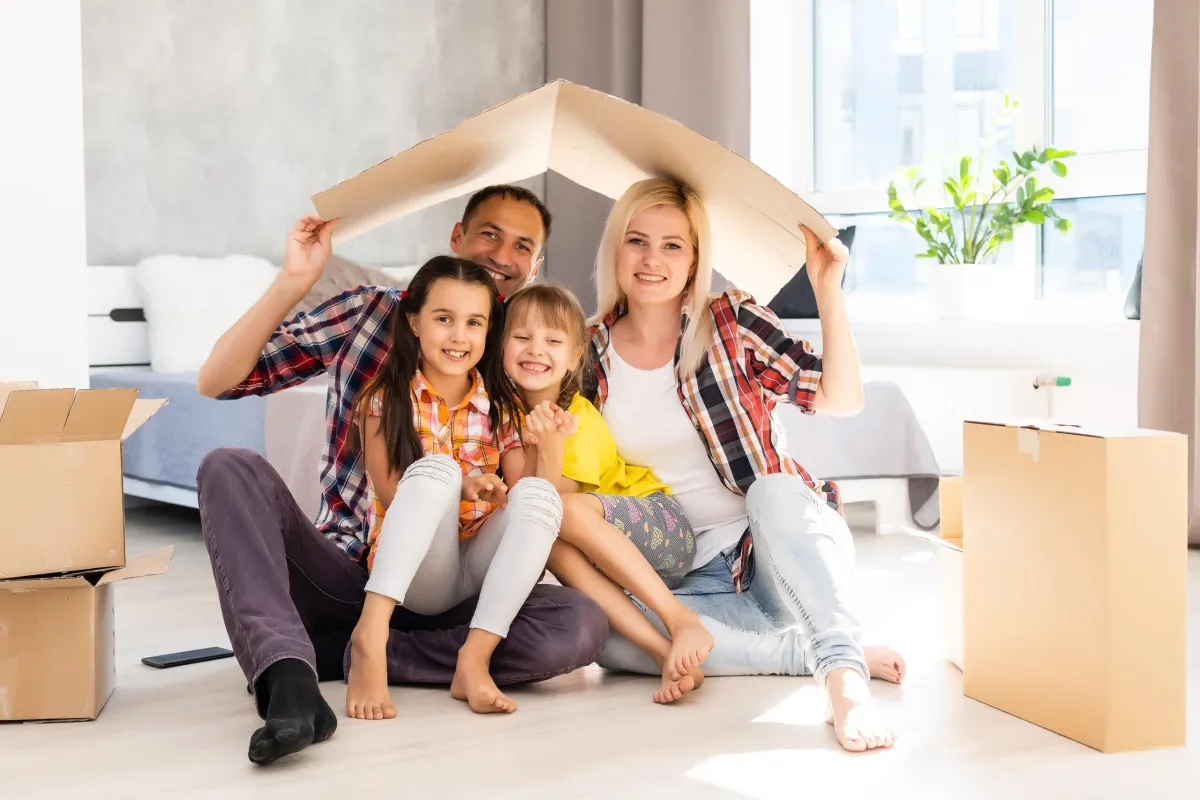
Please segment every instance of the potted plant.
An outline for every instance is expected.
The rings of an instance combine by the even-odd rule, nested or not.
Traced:
[[[1014,152],[1012,163],[1003,159],[986,171],[982,152],[974,169],[975,159],[965,155],[957,162],[957,171],[948,171],[941,182],[946,202],[944,209],[930,206],[911,211],[901,203],[895,181],[888,183],[889,217],[912,226],[928,247],[917,257],[936,259],[938,266],[935,271],[935,298],[942,316],[955,317],[960,315],[964,304],[970,297],[987,295],[994,287],[987,286],[989,272],[994,283],[996,269],[994,264],[1001,245],[1012,240],[1014,227],[1024,223],[1039,225],[1053,219],[1056,230],[1066,233],[1072,224],[1050,205],[1055,193],[1051,187],[1039,184],[1037,175],[1047,168],[1060,178],[1068,174],[1064,160],[1076,154],[1072,151],[1047,147]],[[926,182],[915,166],[905,171],[913,196]],[[1017,105],[1006,98],[1004,111],[1011,112]],[[988,138],[983,145],[986,154],[993,139]],[[998,130],[1010,116],[1005,114],[997,125]],[[984,279],[972,285],[974,275]]]

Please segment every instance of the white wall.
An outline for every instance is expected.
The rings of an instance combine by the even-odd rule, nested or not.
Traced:
[[[34,3],[0,2],[0,143],[0,303],[3,307],[4,335],[0,350],[0,380],[35,380],[45,387],[83,387],[87,386],[86,297],[86,261],[80,15],[79,0],[40,0]]]
[[[1057,423],[1112,428],[1137,427],[1138,323],[1126,320],[1080,323],[1061,321],[1028,322],[878,322],[852,323],[866,380],[885,379],[898,383],[908,396],[944,471],[954,472],[961,468],[961,425],[963,418],[1048,418]],[[818,320],[789,321],[791,332],[810,340],[819,353],[821,342]],[[1071,378],[1069,387],[1033,390],[1031,378],[1039,375]]]

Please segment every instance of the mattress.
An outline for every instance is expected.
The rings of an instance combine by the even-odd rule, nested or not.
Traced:
[[[93,371],[91,378],[91,388],[138,388],[140,399],[166,398],[169,402],[123,445],[124,476],[150,483],[195,491],[197,470],[204,456],[213,449],[224,447],[247,448],[265,455],[266,404],[262,397],[253,397],[221,401],[204,397],[197,391],[195,373],[157,373],[142,369]]]

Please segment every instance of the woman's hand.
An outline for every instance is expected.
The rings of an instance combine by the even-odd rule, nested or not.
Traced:
[[[822,244],[817,235],[801,223],[798,227],[804,236],[806,245],[806,259],[807,273],[815,295],[827,294],[832,291],[841,289],[843,277],[849,260],[849,249],[835,237]]]
[[[502,507],[506,506],[507,488],[497,474],[481,474],[464,477],[462,483],[462,500],[470,502],[488,502]]]

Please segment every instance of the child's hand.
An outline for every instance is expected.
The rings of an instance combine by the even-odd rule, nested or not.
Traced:
[[[533,435],[533,443],[542,446],[561,446],[564,440],[576,432],[578,422],[574,416],[548,401],[544,401],[533,409],[527,416],[526,425],[526,430]]]
[[[472,502],[488,502],[502,507],[506,506],[507,488],[497,474],[482,474],[464,477],[462,483],[462,500]]]

